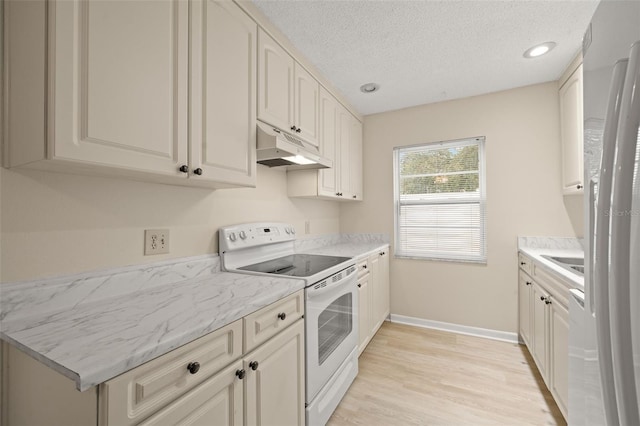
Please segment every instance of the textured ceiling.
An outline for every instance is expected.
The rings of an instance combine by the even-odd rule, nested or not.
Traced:
[[[541,0],[407,1],[263,0],[253,0],[256,5],[352,104],[363,115],[488,93],[557,79],[580,48],[583,34],[597,5],[597,0]],[[557,47],[545,56],[527,60],[521,55],[528,47],[547,41],[556,41]],[[381,85],[378,92],[367,94],[360,93],[359,86],[372,81]]]

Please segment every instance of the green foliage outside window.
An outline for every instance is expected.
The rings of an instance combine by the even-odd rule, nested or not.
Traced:
[[[479,191],[478,154],[478,145],[471,145],[454,148],[434,149],[402,153],[400,159],[400,195],[417,194],[474,192]]]

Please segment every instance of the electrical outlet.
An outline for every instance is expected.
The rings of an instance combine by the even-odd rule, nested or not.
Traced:
[[[145,231],[145,247],[144,254],[147,255],[164,254],[169,253],[169,229],[150,229]]]
[[[311,229],[310,222],[308,219],[306,222],[305,220],[305,234],[309,234],[311,233]]]

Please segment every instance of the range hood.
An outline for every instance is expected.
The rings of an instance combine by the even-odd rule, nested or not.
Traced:
[[[269,167],[284,167],[295,170],[300,169],[312,169],[329,168],[333,166],[332,160],[322,157],[317,147],[313,145],[280,130],[259,121],[257,123],[257,163],[265,165]]]

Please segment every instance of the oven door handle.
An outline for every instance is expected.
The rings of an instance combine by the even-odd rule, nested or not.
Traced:
[[[321,296],[325,293],[332,291],[343,285],[348,281],[352,281],[355,287],[356,282],[354,273],[349,274],[337,281],[329,284],[330,277],[322,281],[307,288],[307,298],[309,299]],[[323,283],[327,284],[316,289],[315,287]],[[351,289],[348,290],[351,291]]]

